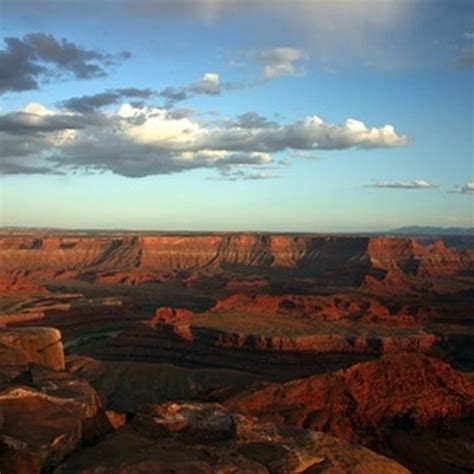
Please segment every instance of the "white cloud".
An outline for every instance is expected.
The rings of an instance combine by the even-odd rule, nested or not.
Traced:
[[[424,180],[417,179],[419,180],[407,181],[397,181],[395,182],[383,181],[365,185],[365,187],[376,188],[399,189],[429,189],[436,188],[439,186]]]
[[[451,193],[464,194],[473,194],[474,192],[474,181],[470,181],[461,186],[456,186],[449,192]]]
[[[267,80],[271,80],[283,76],[293,76],[302,74],[304,70],[300,67],[297,67],[296,63],[307,59],[307,55],[300,49],[289,47],[280,47],[278,48],[268,49],[257,54],[256,58],[263,66],[263,77]]]
[[[131,140],[138,143],[150,145],[165,149],[169,151],[188,149],[195,143],[203,139],[208,132],[198,124],[186,117],[178,118],[173,118],[166,109],[154,107],[150,107],[136,108],[129,104],[123,104],[118,111],[118,116],[125,119],[121,124],[120,129],[123,134]]]

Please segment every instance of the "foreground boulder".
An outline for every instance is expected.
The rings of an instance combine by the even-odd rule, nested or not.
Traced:
[[[65,457],[83,445],[91,443],[112,429],[96,392],[87,382],[61,370],[53,370],[64,366],[64,355],[60,341],[61,336],[58,330],[47,328],[34,328],[36,329],[3,331],[1,335],[4,350],[0,352],[0,473],[31,474],[49,471]]]
[[[401,474],[409,472],[397,463],[366,449],[321,433],[263,422],[230,413],[218,404],[185,403],[181,404],[172,403],[154,406],[149,412],[137,415],[130,424],[103,439],[98,445],[75,453],[56,470],[56,474],[80,474],[93,473],[110,474],[151,472],[155,474],[220,473],[290,474],[303,473]]]
[[[35,328],[0,329],[0,362],[2,367],[10,365],[16,365],[34,363],[56,370],[63,370],[65,367],[65,361],[62,341],[60,331],[54,328],[44,327],[38,327]]]

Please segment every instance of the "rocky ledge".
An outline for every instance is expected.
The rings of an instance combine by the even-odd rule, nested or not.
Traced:
[[[90,474],[99,472],[105,474],[151,472],[158,474],[171,473],[179,474],[192,473],[231,473],[278,474],[311,473],[400,474],[409,472],[399,464],[364,448],[321,433],[265,422],[231,413],[218,404],[188,403],[171,403],[152,407],[148,412],[139,414],[126,426],[101,440],[96,446],[85,449],[73,455],[57,470],[56,474]]]
[[[416,326],[403,327],[339,317],[336,321],[319,319],[319,313],[324,313],[323,306],[316,305],[325,298],[305,298],[303,307],[303,297],[264,297],[241,297],[236,307],[236,298],[230,298],[219,303],[210,312],[199,314],[183,309],[160,308],[150,320],[133,324],[103,345],[88,349],[93,356],[102,359],[120,361],[169,362],[184,366],[226,368],[252,373],[281,380],[327,372],[350,366],[355,363],[374,359],[388,353],[411,352],[429,352],[438,341],[438,337]],[[252,303],[247,311],[239,308],[241,298]],[[297,309],[280,310],[281,304],[297,304]],[[385,314],[386,319],[404,318]],[[354,304],[354,311],[361,311],[360,305]],[[339,309],[340,313],[347,310]]]

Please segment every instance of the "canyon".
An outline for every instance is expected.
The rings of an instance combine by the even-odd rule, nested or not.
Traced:
[[[0,472],[39,472],[246,472],[465,473],[474,470],[474,348],[474,240],[449,238],[238,233],[182,234],[18,230],[0,232],[0,407],[3,423],[0,445]],[[31,420],[32,430],[25,430],[25,420]]]

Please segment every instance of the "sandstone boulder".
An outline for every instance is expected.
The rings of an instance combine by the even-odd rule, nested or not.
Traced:
[[[59,369],[65,368],[60,332],[51,328],[31,328],[15,330],[0,331],[0,362],[0,473],[31,474],[46,472],[56,465],[66,456],[83,445],[94,441],[112,428],[103,410],[97,393],[87,382]]]
[[[53,328],[39,327],[33,328],[0,329],[0,346],[4,348],[2,354],[6,357],[8,352],[10,358],[16,350],[18,361],[29,363],[35,363],[56,370],[62,370],[65,366],[63,346],[61,339],[61,334],[59,330]],[[0,357],[0,363],[4,362]],[[9,348],[9,351],[5,348]]]

